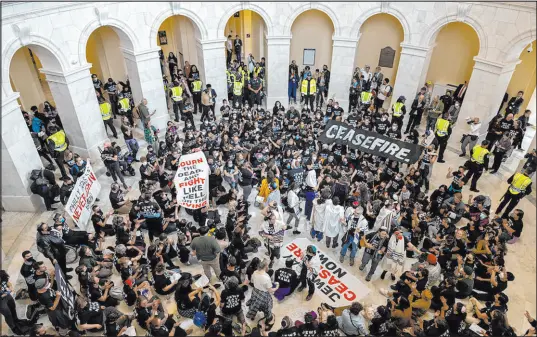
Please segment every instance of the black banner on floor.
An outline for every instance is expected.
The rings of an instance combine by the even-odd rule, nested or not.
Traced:
[[[319,138],[322,143],[329,144],[337,143],[343,145],[347,145],[349,148],[354,149],[403,163],[412,164],[418,160],[422,150],[422,146],[387,137],[375,132],[354,128],[348,124],[336,121],[329,121],[326,126],[324,131]]]

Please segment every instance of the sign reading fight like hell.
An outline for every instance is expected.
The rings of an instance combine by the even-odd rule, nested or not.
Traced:
[[[294,260],[294,265],[296,272],[300,272],[302,262],[300,259],[302,253],[305,252],[309,245],[314,245],[317,249],[317,254],[321,262],[321,266],[318,275],[314,280],[315,288],[315,295],[321,296],[323,302],[335,307],[347,306],[351,305],[353,301],[358,301],[366,296],[369,292],[368,287],[361,282],[341,265],[320,249],[318,245],[305,238],[298,238],[282,247],[281,259],[285,260],[291,256]]]
[[[176,174],[174,179],[174,183],[177,190],[177,201],[180,206],[191,209],[198,209],[209,205],[209,167],[205,155],[201,150],[193,153],[181,156]]]
[[[356,149],[367,153],[403,163],[412,164],[418,160],[423,148],[419,145],[387,137],[375,132],[354,128],[348,124],[336,121],[329,121],[319,139],[322,143],[331,144],[336,143],[345,145],[352,149]]]
[[[73,220],[80,228],[85,229],[88,221],[92,213],[91,209],[100,191],[101,187],[93,171],[88,158],[83,175],[78,178],[65,207],[67,213],[71,216]]]

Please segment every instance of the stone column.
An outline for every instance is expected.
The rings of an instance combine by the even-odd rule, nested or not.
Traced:
[[[332,98],[336,101],[338,101],[340,106],[347,112],[349,101],[349,90],[351,83],[358,39],[347,38],[343,37],[333,37],[333,46],[331,66],[329,69],[331,72],[329,87],[328,99]]]
[[[475,63],[458,119],[458,123],[463,123],[467,117],[479,117],[482,123],[480,140],[484,138],[488,127],[488,123],[497,113],[500,105],[516,66],[520,61],[509,64],[501,64],[475,57]],[[466,129],[462,127],[454,127],[451,139],[458,142]]]
[[[70,142],[70,147],[73,151],[86,158],[89,157],[94,164],[100,162],[100,154],[97,147],[102,146],[103,142],[108,139],[91,79],[90,68],[89,64],[79,68],[63,73],[41,69],[41,72],[45,74],[53,96],[67,136]]]
[[[399,96],[406,96],[406,101],[407,111],[410,111],[410,106],[419,88],[423,83],[420,82],[424,68],[425,62],[427,56],[428,48],[401,43],[401,48],[402,46],[397,73],[392,96],[392,102],[396,101]]]
[[[152,125],[164,131],[170,117],[168,112],[160,63],[158,52],[159,48],[156,48],[147,50],[134,52],[133,50],[122,49],[132,90],[134,102],[137,107],[141,102],[142,98],[147,99],[149,111],[157,110],[151,118]]]
[[[268,52],[267,57],[267,76],[266,81],[268,89],[266,103],[268,109],[272,109],[276,101],[280,101],[284,107],[288,107],[288,87],[290,56],[290,46],[291,36],[268,36],[267,39]]]
[[[206,84],[211,84],[212,88],[216,91],[217,95],[215,110],[215,114],[219,117],[219,110],[223,99],[227,99],[227,88],[225,43],[226,39],[218,39],[214,40],[207,40],[201,41],[203,52],[203,62],[205,74]]]
[[[2,159],[1,163],[2,185],[2,206],[6,211],[35,212],[45,208],[41,197],[30,192],[30,182],[29,177],[32,170],[44,168],[23,117],[17,101],[19,94],[15,93],[8,97],[2,97]]]

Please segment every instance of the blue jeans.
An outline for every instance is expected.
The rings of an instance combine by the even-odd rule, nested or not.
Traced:
[[[350,247],[351,251],[350,256],[351,259],[355,258],[358,248],[357,244],[353,241],[349,241],[343,245],[341,251],[340,255],[343,256],[345,256],[349,247]]]
[[[433,130],[434,131],[437,120],[437,118],[435,118],[427,117],[426,129],[426,133],[430,132],[429,131],[429,130]]]
[[[312,239],[316,239],[315,238],[320,242],[323,238],[323,232],[317,231],[316,231],[312,228],[310,232]]]

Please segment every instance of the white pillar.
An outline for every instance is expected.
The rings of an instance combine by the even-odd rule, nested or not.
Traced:
[[[134,52],[135,51],[123,49],[122,50],[127,68],[134,101],[137,107],[141,102],[142,98],[147,99],[149,112],[156,110],[155,115],[151,117],[151,122],[154,127],[165,130],[169,117],[166,101],[166,95],[164,87],[158,51],[161,48],[156,48],[147,50]]]
[[[107,140],[107,136],[97,100],[95,96],[95,91],[91,79],[90,66],[86,65],[79,68],[63,73],[41,69],[41,72],[45,74],[48,83],[68,138],[70,142],[70,148],[83,157],[90,157],[93,163],[100,162],[100,154],[97,147]]]
[[[207,40],[201,41],[203,52],[203,62],[205,74],[206,84],[211,84],[212,88],[216,91],[217,95],[215,110],[215,114],[219,117],[219,110],[222,100],[227,98],[227,88],[225,43],[226,39],[218,39],[214,40]]]
[[[332,98],[336,101],[338,101],[340,106],[346,111],[349,104],[349,90],[351,83],[354,66],[355,57],[358,39],[354,39],[341,37],[333,37],[333,45],[331,67],[330,71],[331,71],[329,87],[328,99]]]
[[[420,83],[425,62],[427,56],[428,48],[401,43],[401,48],[402,46],[400,57],[392,98],[392,102],[396,101],[398,97],[405,95],[406,99],[407,110],[408,112],[418,88],[424,83]]]
[[[17,101],[19,94],[15,93],[8,97],[2,97],[2,159],[1,163],[2,185],[2,206],[7,211],[12,211],[35,212],[45,207],[41,197],[30,192],[30,182],[29,177],[32,170],[43,168],[43,166],[23,117]]]
[[[284,107],[288,105],[288,89],[290,49],[291,36],[268,36],[267,39],[268,52],[267,57],[267,76],[266,80],[268,88],[266,104],[268,109],[272,109],[276,101],[280,101]]]
[[[459,122],[463,121],[468,117],[479,117],[482,123],[481,134],[486,133],[488,123],[497,113],[500,105],[516,66],[519,62],[508,64],[501,64],[475,57],[475,63],[458,119]],[[454,127],[451,138],[458,142],[466,128],[458,127]]]

